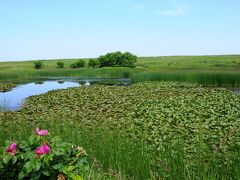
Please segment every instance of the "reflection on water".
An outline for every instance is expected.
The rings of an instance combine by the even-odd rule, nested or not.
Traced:
[[[128,85],[130,81],[128,80],[130,79],[101,79],[103,78],[96,79],[92,79],[86,80],[74,78],[43,78],[39,80],[34,82],[28,83],[30,82],[26,82],[23,84],[21,84],[11,90],[11,91],[3,93],[0,93],[0,111],[12,111],[20,109],[22,104],[24,100],[30,96],[36,95],[43,94],[49,91],[59,89],[63,89],[71,87],[77,87],[82,85],[86,85],[87,86],[101,83],[115,85]]]
[[[16,110],[20,108],[22,103],[24,100],[26,98],[30,96],[42,94],[52,90],[69,88],[70,87],[76,87],[80,86],[80,83],[76,82],[63,82],[59,83],[58,81],[38,81],[38,82],[23,84],[25,85],[20,85],[8,92],[2,93],[0,93],[0,101],[1,107],[0,105],[0,110]]]

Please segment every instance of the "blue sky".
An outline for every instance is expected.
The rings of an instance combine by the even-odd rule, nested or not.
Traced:
[[[0,61],[13,60],[47,59],[62,58],[73,58],[96,57],[107,52],[120,51],[129,51],[140,56],[185,55],[236,54],[240,54],[240,0],[84,0],[0,0]]]

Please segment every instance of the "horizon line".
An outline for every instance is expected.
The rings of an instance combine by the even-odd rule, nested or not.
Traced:
[[[160,57],[196,57],[213,56],[240,56],[240,52],[239,54],[211,54],[195,55],[165,55],[143,56],[137,56],[137,58],[146,58],[150,57],[152,58],[157,57],[155,58]],[[16,60],[0,60],[0,64],[2,62],[19,62],[36,61],[43,61],[60,60],[67,60],[84,59],[92,59],[90,58],[95,59],[99,57],[99,56],[97,57],[84,57],[78,58],[80,57],[72,58],[58,58],[48,59],[42,58],[32,59]]]

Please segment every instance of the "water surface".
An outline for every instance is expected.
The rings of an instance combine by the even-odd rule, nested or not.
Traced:
[[[25,99],[31,96],[36,95],[43,94],[49,91],[59,89],[65,89],[71,87],[77,87],[81,85],[77,82],[72,82],[52,81],[43,81],[45,82],[31,83],[30,83],[19,85],[12,89],[11,91],[3,93],[0,93],[0,103],[1,107],[0,108],[4,110],[10,110],[10,111],[14,110],[18,110],[21,106]],[[89,85],[88,81],[85,85]]]
[[[29,97],[34,95],[38,95],[46,93],[49,91],[59,89],[64,89],[72,87],[78,87],[83,85],[87,85],[86,86],[98,83],[101,83],[113,85],[128,85],[129,83],[129,79],[104,79],[100,78],[96,79],[88,79],[70,78],[66,77],[58,78],[60,77],[55,78],[51,77],[53,78],[44,78],[37,80],[39,81],[31,82],[13,82],[19,84],[9,92],[0,93],[0,111],[12,111],[19,110],[21,107],[25,99]]]

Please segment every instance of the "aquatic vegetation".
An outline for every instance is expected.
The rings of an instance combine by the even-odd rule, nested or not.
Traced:
[[[154,71],[131,74],[131,80],[134,82],[155,81],[174,81],[183,82],[194,83],[199,84],[204,86],[219,87],[225,86],[232,87],[236,87],[240,86],[240,74],[238,70],[238,72],[230,71],[215,71],[189,70],[176,70],[172,71]]]
[[[0,82],[0,92],[5,92],[9,91],[16,86],[16,85],[12,83],[8,83]]]
[[[223,88],[207,88],[194,84],[174,82],[148,82],[144,83],[137,83],[130,86],[106,86],[100,85],[52,91],[40,96],[34,96],[27,99],[22,110],[14,113],[0,113],[0,125],[5,128],[0,130],[0,139],[27,137],[29,132],[23,132],[22,127],[47,127],[53,133],[67,141],[82,144],[90,154],[98,159],[105,170],[111,169],[116,170],[127,179],[140,179],[157,178],[172,179],[178,177],[185,178],[190,177],[205,178],[232,178],[238,179],[240,175],[239,159],[240,155],[240,96]],[[13,125],[16,129],[16,133],[11,135],[8,131]]]

